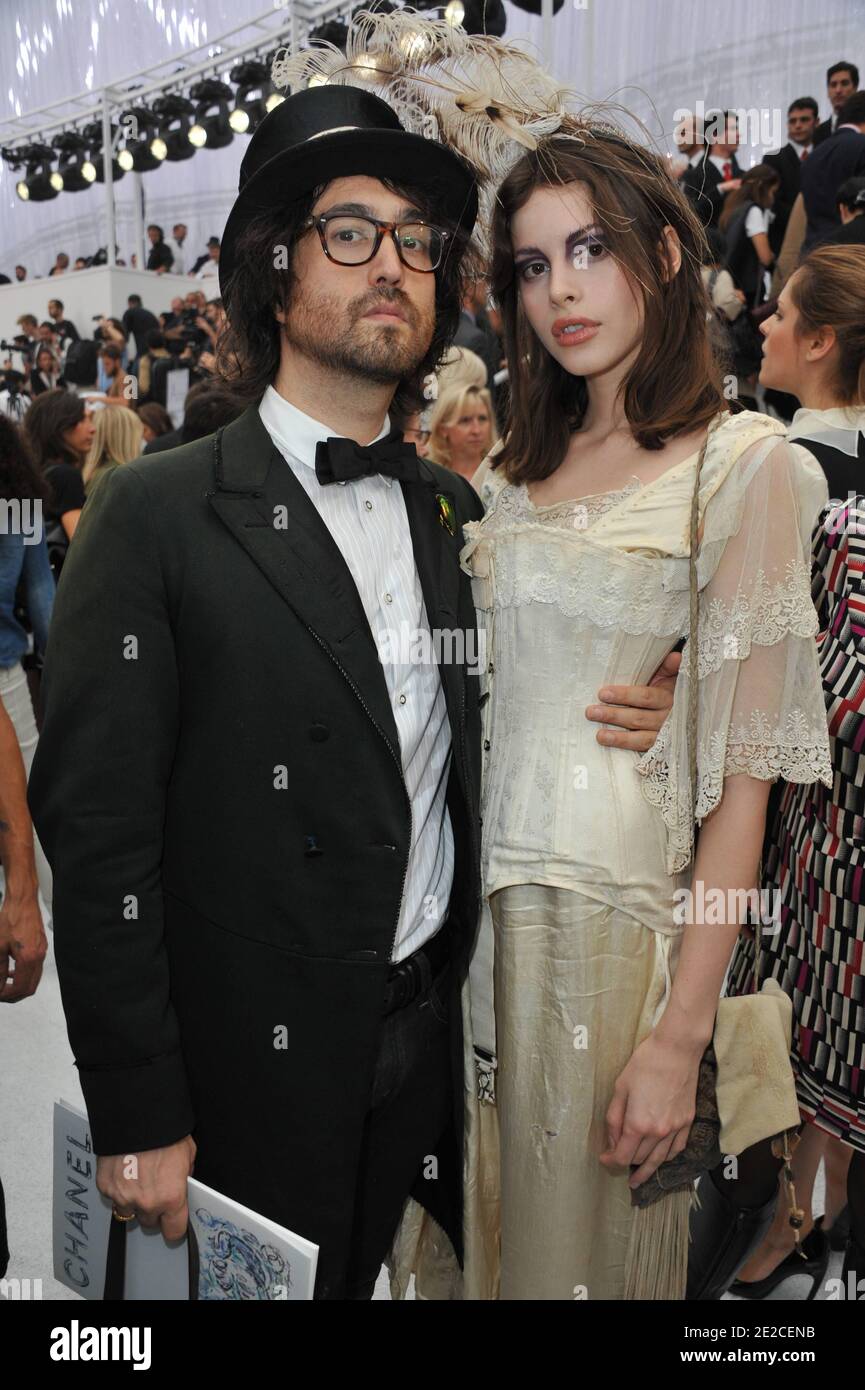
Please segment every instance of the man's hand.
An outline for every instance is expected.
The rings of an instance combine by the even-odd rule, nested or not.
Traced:
[[[673,703],[675,684],[681,662],[681,652],[670,652],[652,677],[648,686],[613,686],[601,688],[598,693],[601,704],[588,706],[585,717],[596,722],[617,725],[617,729],[598,730],[597,739],[602,744],[644,753],[652,747]]]
[[[39,908],[35,877],[28,889],[20,894],[9,888],[0,909],[0,1002],[16,1002],[35,993],[41,977],[43,964],[47,951],[47,941]],[[14,972],[10,967],[14,960]]]
[[[180,1239],[186,1231],[188,1219],[187,1196],[187,1179],[194,1169],[196,1144],[190,1135],[169,1146],[128,1155],[97,1156],[97,1189],[112,1202],[118,1213],[124,1216],[136,1215],[143,1226],[150,1228],[160,1227],[165,1240]]]

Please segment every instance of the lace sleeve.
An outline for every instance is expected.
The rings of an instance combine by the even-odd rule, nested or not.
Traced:
[[[721,801],[725,776],[741,773],[760,779],[832,783],[829,741],[816,641],[818,622],[811,596],[810,540],[813,522],[828,493],[820,467],[805,462],[783,439],[774,438],[747,448],[706,506],[700,560],[696,822],[701,822]],[[647,800],[660,808],[668,830],[667,872],[676,874],[690,863],[693,841],[687,733],[690,639],[685,647],[672,710],[655,743],[637,764]]]

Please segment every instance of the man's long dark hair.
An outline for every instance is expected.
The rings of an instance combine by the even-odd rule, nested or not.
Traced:
[[[288,310],[297,282],[291,267],[295,242],[316,201],[327,185],[323,183],[303,197],[255,216],[238,240],[235,257],[237,267],[223,293],[227,322],[216,345],[217,371],[245,403],[257,402],[276,377],[280,361],[280,324],[275,317],[276,310]],[[423,407],[423,377],[436,369],[457,331],[462,301],[469,283],[479,270],[476,252],[463,234],[454,235],[441,265],[435,272],[435,329],[428,352],[412,377],[399,382],[392,401],[392,411],[408,415]],[[442,205],[435,186],[427,182],[423,188],[403,186],[381,179],[387,190],[409,198],[427,220],[445,226],[435,208]],[[274,268],[274,249],[280,245],[288,248],[289,269]]]

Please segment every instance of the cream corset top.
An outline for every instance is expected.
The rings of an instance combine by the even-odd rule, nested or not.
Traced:
[[[533,506],[525,485],[513,485],[487,462],[473,481],[487,509],[482,520],[465,525],[461,564],[472,579],[473,597],[490,658],[484,682],[488,722],[511,731],[498,741],[497,779],[506,782],[522,745],[548,749],[548,771],[554,772],[555,756],[583,737],[584,705],[594,698],[581,685],[645,683],[667,651],[690,631],[689,550],[691,507],[698,457],[693,455],[642,486],[636,479],[613,492],[543,507]],[[715,418],[709,432],[699,485],[700,546],[696,560],[700,622],[698,653],[699,700],[697,822],[701,821],[720,801],[725,776],[737,772],[796,781],[830,780],[826,722],[814,638],[818,627],[810,593],[810,540],[813,524],[829,493],[817,462],[785,442],[783,425],[765,416],[744,412]],[[679,872],[690,859],[693,826],[686,737],[689,643],[676,687],[673,710],[655,745],[637,764],[645,797],[660,810],[668,830],[667,873]]]

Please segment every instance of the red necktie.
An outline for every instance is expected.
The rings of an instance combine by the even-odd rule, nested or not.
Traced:
[[[808,155],[808,150],[803,148],[800,158],[800,162],[805,160]]]
[[[725,181],[732,179],[732,162],[726,161],[723,166],[723,177]]]

